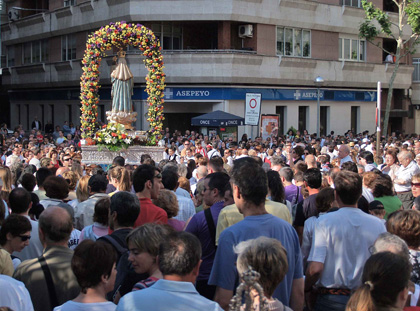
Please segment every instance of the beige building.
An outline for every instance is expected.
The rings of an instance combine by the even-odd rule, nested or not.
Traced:
[[[332,130],[339,134],[351,129],[357,132],[365,130],[375,132],[376,86],[378,80],[386,90],[394,64],[384,63],[386,56],[380,49],[358,38],[358,26],[365,16],[358,0],[323,0],[317,1],[295,0],[173,0],[169,1],[151,0],[5,0],[3,12],[9,15],[2,18],[1,33],[3,62],[2,83],[9,95],[11,127],[21,124],[28,129],[35,115],[45,124],[49,122],[60,126],[66,120],[79,125],[79,80],[82,72],[81,63],[88,34],[106,24],[117,21],[141,23],[152,29],[160,39],[163,47],[167,88],[165,95],[166,126],[184,130],[190,127],[190,118],[218,109],[244,117],[246,93],[262,93],[261,114],[280,114],[280,134],[291,126],[314,133],[317,126],[317,86],[314,81],[319,75],[325,82],[320,86],[320,122],[321,134],[327,134]],[[414,116],[418,116],[415,105],[420,103],[420,89],[415,86],[420,80],[420,53],[415,60],[414,84],[412,60],[407,58],[401,66],[396,79],[390,129],[410,133],[417,130]],[[134,102],[136,111],[143,117],[147,109],[144,90],[146,70],[138,52],[129,48],[127,58],[130,67],[135,76]],[[113,52],[101,64],[101,99],[98,118],[105,120],[105,111],[110,108],[110,76]],[[387,8],[392,0],[374,0],[375,6]],[[146,118],[139,117],[136,128],[147,128]],[[239,133],[251,133],[251,126],[239,127]],[[383,38],[378,41],[392,49],[392,43]]]

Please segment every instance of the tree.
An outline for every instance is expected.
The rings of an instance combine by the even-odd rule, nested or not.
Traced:
[[[419,42],[420,30],[420,3],[416,0],[392,0],[398,9],[398,21],[389,16],[387,12],[375,7],[372,2],[366,0],[362,0],[362,5],[366,15],[365,21],[360,25],[359,32],[359,37],[364,38],[369,42],[380,48],[388,54],[392,55],[395,60],[395,65],[389,83],[388,93],[384,121],[384,128],[383,133],[387,134],[390,110],[393,90],[393,84],[398,72],[401,59],[408,55],[414,53],[416,46]],[[397,45],[396,52],[388,51],[379,43],[373,40],[381,35],[393,39]],[[411,27],[411,34],[404,33],[406,27]]]

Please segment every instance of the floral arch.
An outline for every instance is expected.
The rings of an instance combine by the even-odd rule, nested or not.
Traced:
[[[142,53],[145,57],[144,62],[148,72],[146,79],[146,91],[148,95],[147,101],[148,105],[148,115],[147,120],[150,125],[148,145],[156,145],[161,138],[162,122],[164,120],[163,111],[164,96],[163,91],[165,87],[165,75],[163,71],[163,58],[160,43],[151,30],[142,25],[123,22],[111,23],[89,35],[86,45],[85,55],[82,61],[83,67],[83,72],[81,78],[81,122],[82,138],[92,137],[95,133],[98,127],[97,122],[99,98],[99,67],[102,59],[105,55],[105,51],[115,47],[122,49],[129,45],[139,48]]]

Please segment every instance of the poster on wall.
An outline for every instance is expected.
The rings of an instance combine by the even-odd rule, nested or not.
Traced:
[[[245,125],[254,125],[254,126],[259,124],[259,120],[261,108],[261,96],[263,96],[259,93],[246,93],[245,112]]]
[[[262,139],[265,140],[269,137],[274,137],[278,136],[278,132],[280,117],[279,115],[262,115],[261,118],[261,127],[260,125]]]

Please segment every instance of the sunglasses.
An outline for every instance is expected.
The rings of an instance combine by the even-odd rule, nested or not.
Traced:
[[[65,158],[67,159],[63,159],[63,161],[71,161],[73,159],[69,158]]]
[[[414,187],[412,186],[419,187],[420,187],[420,182],[416,183],[413,183],[412,181],[411,186]]]
[[[203,192],[204,192],[208,190],[213,190],[211,188],[205,187],[203,188]]]
[[[153,177],[160,179],[162,178],[162,174],[160,173],[156,175]]]
[[[31,236],[21,235],[19,235],[19,239],[20,238],[22,242],[24,242],[31,239]]]
[[[309,153],[307,152],[305,152],[304,155],[309,155]]]

